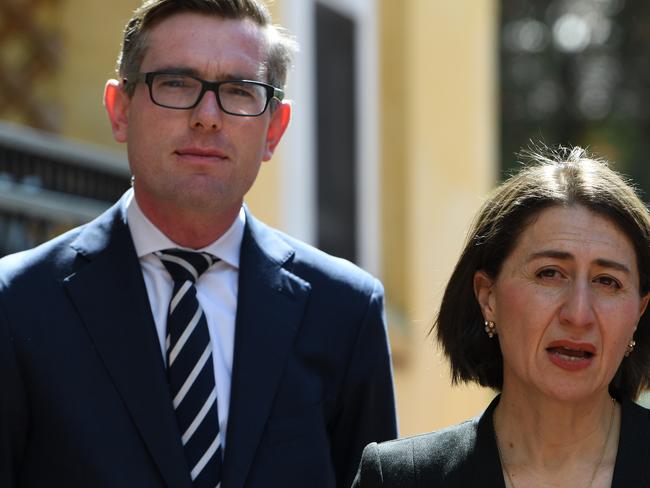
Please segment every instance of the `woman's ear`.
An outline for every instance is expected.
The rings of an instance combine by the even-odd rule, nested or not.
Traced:
[[[643,315],[647,307],[649,299],[650,299],[650,291],[649,293],[645,293],[647,294],[641,298],[640,310],[639,315],[639,320]]]
[[[482,312],[484,319],[490,321],[496,321],[496,310],[494,292],[494,281],[484,270],[479,270],[474,275],[473,286],[474,284],[474,293]]]

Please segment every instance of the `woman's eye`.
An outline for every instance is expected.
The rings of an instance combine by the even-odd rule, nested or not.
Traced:
[[[617,289],[621,288],[621,284],[615,279],[611,277],[607,276],[603,276],[596,278],[596,281],[601,284],[607,287],[609,287]]]
[[[539,271],[538,270],[537,276],[541,278],[554,278],[559,276],[559,274],[557,270],[550,268],[546,269],[543,269]]]

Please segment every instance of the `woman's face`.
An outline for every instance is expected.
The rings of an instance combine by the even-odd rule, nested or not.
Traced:
[[[503,389],[528,395],[541,394],[559,400],[577,400],[604,393],[617,370],[648,301],[648,296],[640,297],[639,276],[635,251],[628,237],[610,220],[579,205],[568,207],[551,207],[542,211],[523,231],[510,255],[505,260],[495,281],[481,271],[476,273],[474,282],[476,295],[486,320],[495,321],[504,363],[504,378]]]

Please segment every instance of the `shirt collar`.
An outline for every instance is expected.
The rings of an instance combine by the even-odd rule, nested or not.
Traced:
[[[138,258],[162,250],[172,248],[183,248],[171,240],[150,221],[144,214],[137,203],[133,191],[129,189],[130,193],[124,201],[128,224]],[[210,253],[235,268],[239,268],[241,244],[242,243],[246,219],[245,211],[242,206],[237,217],[229,228],[220,238],[198,251]]]

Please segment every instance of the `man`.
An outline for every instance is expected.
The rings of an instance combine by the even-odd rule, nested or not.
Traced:
[[[147,0],[126,27],[119,69],[120,79],[107,82],[104,100],[115,139],[126,143],[134,185],[115,206],[94,221],[37,248],[0,260],[0,487],[251,487],[349,487],[364,444],[397,436],[389,352],[382,312],[384,294],[378,281],[347,262],[332,258],[258,222],[243,205],[243,197],[255,181],[261,162],[270,159],[290,120],[290,105],[281,99],[291,48],[289,38],[271,25],[268,12],[258,0]]]

